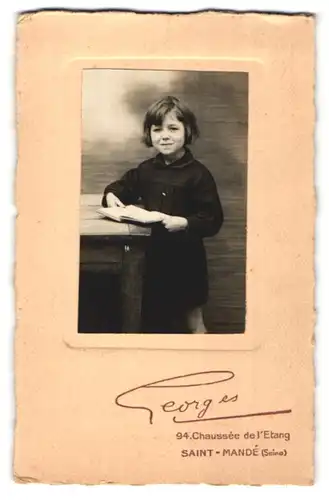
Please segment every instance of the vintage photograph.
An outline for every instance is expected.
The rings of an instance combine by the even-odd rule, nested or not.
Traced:
[[[78,314],[78,333],[221,334],[242,334],[245,330],[246,299],[247,176],[248,166],[248,72],[87,69],[83,71],[82,92],[79,309]]]
[[[16,316],[13,352],[16,409],[12,463],[13,478],[17,484],[114,485],[312,485],[314,480],[314,350],[316,337],[314,245],[317,206],[314,165],[316,20],[314,15],[209,10],[197,12],[68,11],[54,10],[18,15],[15,60],[17,155],[15,190],[15,310]]]

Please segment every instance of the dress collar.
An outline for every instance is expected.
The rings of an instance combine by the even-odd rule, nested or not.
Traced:
[[[194,158],[192,152],[187,148],[185,148],[185,152],[183,156],[179,159],[169,164],[164,163],[163,155],[160,153],[156,155],[153,159],[153,160],[157,167],[164,168],[180,168],[184,167],[188,165],[194,161]]]

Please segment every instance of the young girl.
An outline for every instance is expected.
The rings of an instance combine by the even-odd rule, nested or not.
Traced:
[[[188,146],[199,134],[195,116],[190,109],[176,98],[170,95],[154,103],[145,114],[143,141],[147,147],[153,147],[159,154],[143,162],[136,168],[129,171],[119,180],[106,187],[101,205],[111,207],[137,203],[140,199],[146,209],[163,213],[163,221],[153,226],[146,255],[146,264],[143,297],[143,332],[164,333],[180,333],[185,331],[180,321],[184,320],[189,333],[205,333],[201,306],[207,302],[208,289],[207,264],[203,238],[213,236],[219,231],[223,222],[223,212],[213,177],[205,166],[194,158]]]

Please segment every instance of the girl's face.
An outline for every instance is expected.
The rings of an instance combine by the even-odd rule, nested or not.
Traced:
[[[154,148],[168,159],[173,160],[180,157],[184,151],[185,137],[185,131],[183,123],[178,120],[174,111],[166,114],[161,125],[152,125],[150,131],[152,144]]]

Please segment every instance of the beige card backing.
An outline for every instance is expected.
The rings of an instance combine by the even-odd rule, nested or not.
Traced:
[[[14,475],[17,482],[102,484],[111,483],[311,484],[313,480],[313,346],[314,310],[313,242],[315,207],[313,180],[314,82],[314,17],[285,15],[204,13],[179,15],[120,13],[78,13],[42,12],[20,16],[17,27],[17,105],[18,161],[16,196],[17,207],[15,380],[16,408]],[[246,317],[246,332],[242,335],[118,335],[77,335],[77,310],[79,269],[79,207],[81,164],[81,90],[83,68],[181,69],[249,72],[249,104]]]

